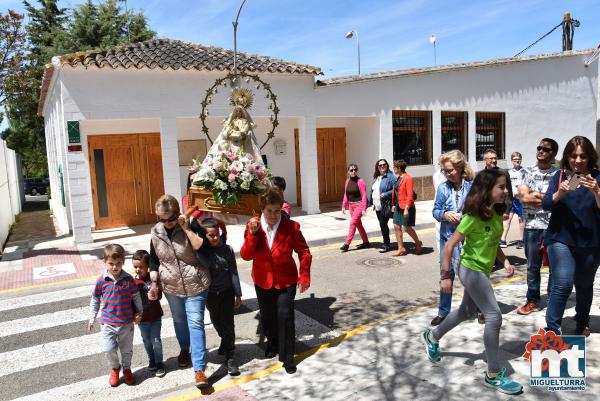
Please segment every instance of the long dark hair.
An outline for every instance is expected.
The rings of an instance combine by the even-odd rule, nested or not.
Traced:
[[[388,171],[389,173],[389,164],[386,159],[379,159],[375,164],[375,169],[373,177],[375,179],[381,175],[383,175],[379,173],[378,164],[382,161],[384,161],[386,164],[387,166],[386,175]]]
[[[588,138],[581,136],[575,136],[568,141],[563,152],[563,156],[561,160],[561,169],[567,170],[571,170],[571,167],[569,163],[569,157],[576,149],[579,145],[588,158],[588,163],[587,167],[590,172],[598,167],[598,154],[595,149],[593,144]]]
[[[463,212],[467,214],[480,218],[484,220],[488,220],[493,217],[493,211],[501,215],[505,212],[507,207],[506,203],[496,204],[492,204],[491,195],[492,190],[496,183],[499,177],[505,177],[505,173],[499,169],[492,169],[490,170],[482,170],[476,175],[471,188],[466,196]]]

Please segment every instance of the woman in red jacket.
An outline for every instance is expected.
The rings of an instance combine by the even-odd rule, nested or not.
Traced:
[[[415,226],[416,210],[414,200],[414,188],[413,179],[406,171],[407,163],[403,160],[396,160],[393,168],[397,178],[392,191],[392,204],[394,212],[393,218],[394,228],[398,246],[398,250],[391,256],[401,256],[407,253],[403,241],[403,228],[414,241],[415,247],[415,254],[419,256],[422,252],[422,243],[413,227]]]
[[[261,327],[264,335],[267,339],[265,357],[272,358],[278,354],[287,373],[291,374],[297,372],[294,360],[295,333],[294,300],[297,287],[301,294],[310,287],[310,271],[312,256],[300,229],[300,224],[281,215],[281,208],[283,201],[283,196],[280,190],[271,188],[261,198],[262,217],[258,218],[254,217],[248,222],[244,235],[244,242],[240,251],[241,257],[245,260],[253,260],[252,274],[259,306]],[[299,274],[292,255],[293,251],[297,253],[300,264]]]
[[[342,206],[342,212],[344,215],[346,210],[349,210],[350,218],[350,224],[348,234],[345,242],[340,249],[343,252],[348,252],[350,244],[355,234],[357,228],[362,240],[362,244],[358,245],[357,249],[369,248],[370,244],[367,234],[362,224],[361,218],[366,215],[366,211],[368,206],[367,198],[366,185],[363,179],[358,176],[358,166],[352,163],[348,167],[348,177],[345,183],[345,188]]]

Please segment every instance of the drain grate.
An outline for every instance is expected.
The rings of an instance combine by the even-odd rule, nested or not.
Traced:
[[[369,267],[376,268],[384,268],[402,265],[406,262],[402,259],[397,258],[379,257],[374,258],[365,258],[358,261],[357,260],[357,264]]]

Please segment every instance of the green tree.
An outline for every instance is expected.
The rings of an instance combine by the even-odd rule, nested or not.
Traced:
[[[25,51],[25,32],[22,27],[23,15],[17,13],[9,9],[6,15],[0,12],[0,109],[4,107],[8,98],[13,96],[18,86],[17,81],[22,68]],[[0,122],[2,122],[4,115],[2,111],[0,111]]]
[[[24,4],[30,21],[25,28],[27,36],[27,51],[25,57],[20,57],[19,72],[6,80],[17,95],[6,100],[5,108],[10,127],[2,133],[9,146],[14,149],[23,157],[26,175],[38,175],[47,174],[47,167],[43,118],[37,116],[37,112],[44,67],[55,56],[102,47],[109,47],[152,39],[156,33],[149,29],[146,18],[141,12],[124,11],[117,0],[104,0],[97,4],[90,0],[71,10],[58,7],[58,0],[37,0],[37,7],[25,0]]]

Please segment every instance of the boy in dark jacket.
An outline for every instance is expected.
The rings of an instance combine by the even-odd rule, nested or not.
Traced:
[[[221,238],[219,222],[213,218],[207,218],[200,223],[201,233],[204,239],[202,246],[198,252],[198,256],[203,265],[209,267],[212,281],[209,290],[207,301],[207,307],[213,325],[221,339],[221,344],[217,352],[221,355],[225,355],[228,373],[232,376],[238,376],[240,372],[234,357],[235,341],[234,308],[238,308],[241,304],[241,288],[234,251],[232,247],[223,243]]]
[[[143,250],[139,250],[134,253],[132,260],[133,266],[136,273],[135,282],[141,295],[143,306],[143,310],[142,319],[139,326],[145,349],[149,359],[148,370],[153,371],[157,377],[163,377],[167,374],[163,361],[162,342],[160,336],[163,311],[160,302],[162,294],[159,288],[158,299],[152,300],[148,300],[148,292],[152,284],[149,273],[149,255],[147,251]]]

